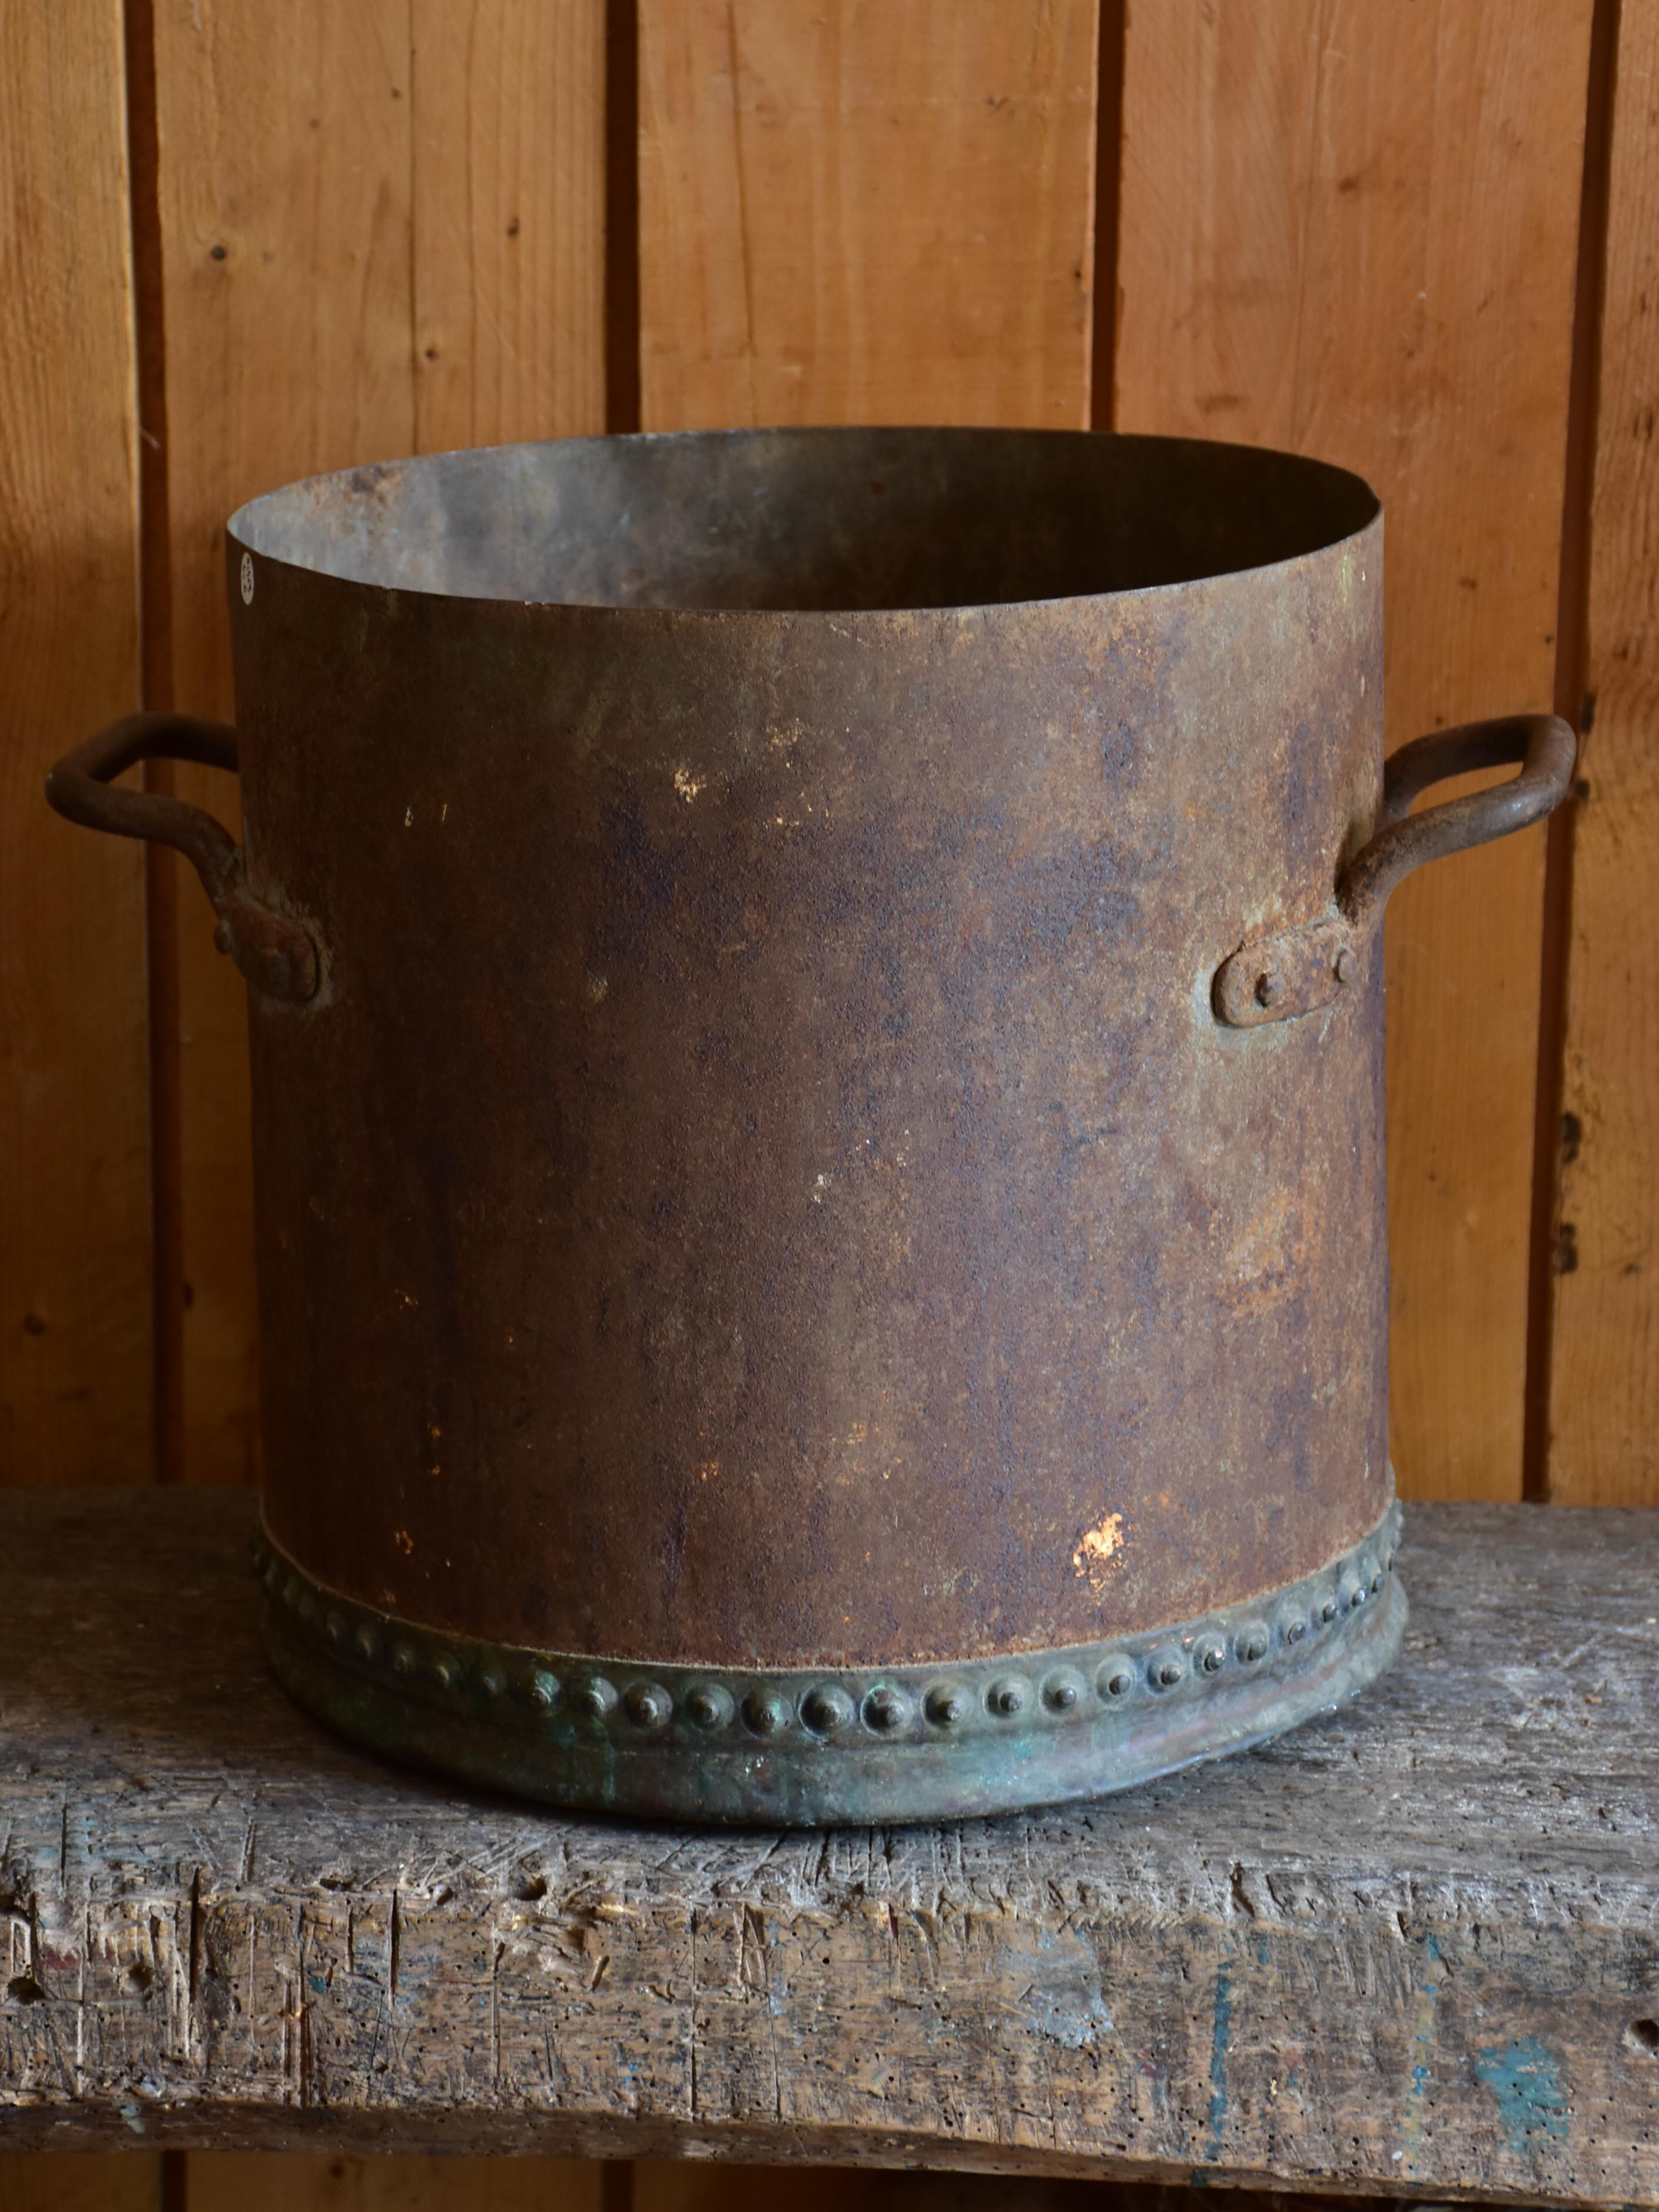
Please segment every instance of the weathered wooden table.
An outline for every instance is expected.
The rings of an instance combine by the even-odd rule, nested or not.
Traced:
[[[556,1818],[386,1770],[337,1745],[289,1707],[261,1663],[246,1553],[252,1508],[240,1494],[117,1490],[0,1496],[0,1890],[10,1942],[0,2027],[0,2144],[406,2147],[866,2160],[1374,2191],[1659,2203],[1659,1513],[1415,1507],[1402,1562],[1414,1615],[1402,1666],[1357,1707],[1267,1750],[1085,1808],[956,1826],[814,1834],[692,1832]]]

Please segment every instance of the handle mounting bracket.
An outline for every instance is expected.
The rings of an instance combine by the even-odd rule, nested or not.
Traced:
[[[1431,733],[1404,746],[1388,759],[1376,832],[1341,875],[1331,907],[1309,921],[1246,941],[1221,964],[1214,977],[1211,996],[1217,1018],[1230,1027],[1253,1027],[1298,1017],[1331,1003],[1363,972],[1390,891],[1407,873],[1431,859],[1491,841],[1547,816],[1565,793],[1574,769],[1577,741],[1569,725],[1553,714],[1505,717]],[[1462,773],[1519,762],[1522,773],[1507,783],[1448,801],[1412,817],[1413,801],[1431,784]]]

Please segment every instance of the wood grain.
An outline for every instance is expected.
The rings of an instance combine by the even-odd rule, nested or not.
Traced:
[[[82,1482],[112,1465],[149,1474],[152,1401],[143,863],[139,847],[75,828],[47,812],[40,787],[53,759],[138,702],[136,434],[121,21],[115,0],[72,9],[8,9],[0,20],[0,1482]]]
[[[1200,2173],[1190,2186],[964,2172],[733,2165],[730,2163],[641,2160],[634,2164],[631,2212],[775,2212],[785,2203],[791,2212],[1208,2212]],[[1385,2203],[1399,2212],[1398,2198],[1232,2188],[1225,2199],[1226,2212],[1358,2212]]]
[[[635,2164],[632,2212],[773,2212],[787,2203],[790,2212],[1129,2212],[1139,2192],[1119,2188],[1066,2179],[900,2172],[642,2160]]]
[[[1387,507],[1388,724],[1391,747],[1434,726],[1551,702],[1577,218],[1590,14],[1589,0],[1288,0],[1271,9],[1156,4],[1131,10],[1126,54],[1116,404],[1119,428],[1259,441],[1318,453],[1366,474]],[[1389,923],[1394,1454],[1407,1495],[1517,1498],[1521,1486],[1543,856],[1540,830],[1429,868],[1395,895]]]
[[[9,2142],[188,2143],[221,2148],[480,2150],[991,2167],[1109,2179],[1210,2179],[1656,2204],[1659,2187],[1659,1515],[1444,1504],[1410,1509],[1402,1563],[1414,1614],[1401,1664],[1353,1707],[1268,1747],[1097,1804],[1000,1821],[823,1834],[702,1832],[562,1818],[390,1771],[333,1742],[281,1697],[258,1655],[245,1556],[251,1508],[240,1495],[19,1491],[0,1500],[0,1546],[34,1564],[0,1621],[8,1738],[0,1771],[0,1939],[10,1941],[0,2014],[0,2124]]]
[[[162,2212],[159,2176],[161,2160],[155,2154],[128,2151],[94,2154],[67,2152],[0,2154],[0,2212]]]
[[[421,452],[600,431],[605,428],[604,295],[605,0],[562,0],[540,6],[520,0],[414,0],[414,268],[417,447]]]
[[[1097,9],[1094,0],[914,0],[900,9],[856,0],[640,0],[641,376],[643,420],[647,429],[831,422],[1083,425],[1087,420],[1091,337]]]
[[[376,0],[347,9],[306,0],[272,11],[246,0],[158,0],[156,33],[170,461],[174,697],[182,708],[225,716],[232,711],[220,552],[222,523],[245,497],[299,476],[439,445],[591,430],[602,426],[602,13],[599,0],[497,0],[465,8]],[[245,1003],[240,979],[212,953],[206,911],[186,884],[181,916],[185,1406],[183,1474],[191,1480],[249,1480],[257,1470],[257,1392]],[[236,818],[234,786],[209,771],[180,771],[180,791]]]
[[[1589,567],[1588,669],[1593,709],[1580,760],[1581,793],[1575,824],[1549,1462],[1551,1497],[1575,1504],[1659,1503],[1659,1179],[1654,1139],[1659,1121],[1659,916],[1652,895],[1659,829],[1659,6],[1652,0],[1625,0],[1619,18]]]

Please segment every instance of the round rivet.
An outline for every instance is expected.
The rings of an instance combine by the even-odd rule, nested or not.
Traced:
[[[406,1679],[416,1673],[418,1664],[417,1655],[414,1648],[405,1641],[394,1646],[392,1659],[392,1670],[400,1677]]]
[[[776,1692],[757,1689],[751,1692],[744,1700],[743,1711],[745,1723],[755,1734],[765,1737],[775,1736],[786,1729],[790,1717],[789,1707]]]
[[[314,1622],[318,1610],[318,1601],[313,1593],[307,1589],[302,1590],[295,1607],[296,1615],[301,1621],[308,1626]]]
[[[1238,1641],[1232,1646],[1247,1667],[1254,1667],[1258,1660],[1267,1658],[1268,1644],[1273,1641],[1265,1621],[1252,1620],[1248,1628],[1241,1628],[1238,1632]]]
[[[455,1660],[447,1654],[440,1654],[432,1660],[430,1671],[433,1680],[441,1690],[446,1692],[453,1690],[459,1679],[459,1670]]]
[[[1297,1614],[1286,1620],[1284,1625],[1283,1632],[1285,1643],[1290,1645],[1294,1645],[1303,1640],[1308,1630],[1308,1621],[1303,1615]]]
[[[1226,1644],[1220,1637],[1212,1632],[1200,1638],[1194,1650],[1194,1662],[1199,1670],[1206,1674],[1217,1674],[1224,1667],[1226,1656]]]
[[[807,1692],[802,1703],[802,1717],[807,1726],[820,1736],[838,1734],[850,1724],[854,1717],[853,1701],[846,1692],[836,1685],[820,1685]]]
[[[969,1704],[968,1692],[955,1682],[936,1682],[922,1700],[922,1709],[935,1728],[958,1728],[968,1717]]]
[[[1328,1626],[1336,1619],[1339,1612],[1339,1601],[1335,1595],[1327,1595],[1321,1601],[1318,1607],[1318,1616],[1321,1621]]]
[[[1269,1008],[1278,1003],[1285,995],[1285,985],[1284,976],[1278,971],[1270,969],[1259,974],[1255,987],[1255,996],[1258,1004],[1264,1008]]]
[[[1166,1647],[1153,1655],[1149,1666],[1149,1680],[1154,1687],[1162,1690],[1170,1690],[1178,1686],[1184,1678],[1186,1668],[1184,1656],[1179,1650],[1173,1647]]]
[[[356,1651],[365,1662],[372,1662],[378,1656],[380,1646],[379,1638],[372,1626],[365,1621],[357,1630],[354,1640]]]
[[[346,1634],[346,1624],[344,1619],[337,1611],[331,1610],[325,1619],[325,1633],[330,1643],[337,1646],[343,1643]]]
[[[579,1717],[592,1723],[599,1723],[606,1720],[618,1702],[617,1691],[611,1683],[601,1676],[591,1676],[579,1685],[572,1694],[572,1705]]]
[[[630,1686],[624,1701],[629,1717],[636,1727],[648,1730],[659,1729],[666,1723],[672,1713],[672,1702],[666,1692],[654,1683],[641,1682]]]
[[[302,1591],[302,1585],[297,1575],[291,1573],[288,1577],[283,1593],[283,1601],[291,1611],[296,1607]]]
[[[543,1713],[550,1713],[556,1709],[562,1699],[562,1686],[556,1676],[549,1671],[538,1668],[531,1674],[525,1686],[525,1694],[531,1704]]]
[[[695,1725],[705,1729],[711,1729],[728,1724],[733,1711],[733,1701],[728,1691],[718,1684],[702,1683],[693,1686],[685,1697],[685,1711]]]
[[[1373,1568],[1370,1582],[1370,1588],[1373,1595],[1381,1592],[1384,1578],[1384,1571],[1380,1565]]]
[[[1337,951],[1334,964],[1334,970],[1337,981],[1345,983],[1351,980],[1357,971],[1357,960],[1352,948],[1345,945]]]
[[[1339,1600],[1342,1608],[1349,1610],[1356,1609],[1365,1602],[1369,1594],[1365,1583],[1352,1574],[1344,1577],[1339,1587]]]
[[[264,1573],[264,1582],[267,1591],[274,1596],[282,1577],[281,1564],[273,1557],[269,1561]]]
[[[495,1667],[487,1667],[480,1672],[477,1680],[479,1690],[488,1699],[499,1698],[505,1692],[507,1686],[504,1675]]]
[[[1009,1718],[1018,1715],[1026,1705],[1029,1686],[1022,1678],[1016,1676],[1003,1676],[993,1682],[987,1693],[986,1702],[990,1711],[1000,1717]]]
[[[1082,1677],[1072,1668],[1062,1668],[1051,1672],[1042,1681],[1041,1694],[1044,1707],[1054,1715],[1063,1716],[1075,1710],[1084,1696],[1085,1686]]]
[[[911,1717],[909,1701],[902,1692],[890,1686],[882,1686],[872,1690],[864,1700],[863,1714],[866,1725],[879,1732],[890,1735],[903,1727]]]
[[[1096,1683],[1097,1692],[1103,1698],[1115,1701],[1125,1698],[1133,1688],[1134,1676],[1129,1660],[1121,1656],[1113,1656],[1103,1661],[1097,1670]]]

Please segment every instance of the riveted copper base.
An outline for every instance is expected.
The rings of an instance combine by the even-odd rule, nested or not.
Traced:
[[[1407,1613],[1395,1570],[1400,1509],[1394,1504],[1365,1540],[1313,1575],[1249,1602],[1113,1643],[892,1669],[731,1670],[538,1651],[438,1632],[329,1592],[264,1537],[255,1558],[266,1592],[264,1643],[280,1679],[301,1704],[354,1740],[392,1757],[565,1808],[708,1822],[817,1826],[963,1817],[1105,1795],[1195,1762],[1256,1744],[1344,1701],[1382,1674],[1399,1651]]]

